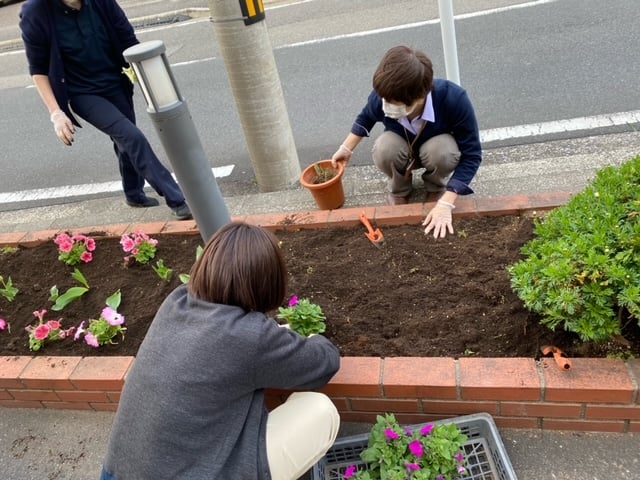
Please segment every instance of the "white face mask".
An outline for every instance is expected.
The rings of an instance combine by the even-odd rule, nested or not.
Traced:
[[[382,101],[382,107],[384,114],[388,117],[396,120],[408,116],[407,106],[403,104],[392,104],[388,102],[383,98]]]

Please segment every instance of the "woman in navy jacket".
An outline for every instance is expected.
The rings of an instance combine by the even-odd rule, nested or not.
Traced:
[[[372,154],[375,165],[389,178],[387,201],[390,205],[407,204],[412,188],[412,170],[425,168],[421,176],[428,194],[427,200],[438,199],[423,223],[426,233],[433,231],[434,237],[444,237],[447,232],[453,233],[451,213],[457,196],[474,193],[469,185],[480,165],[482,154],[478,127],[473,107],[464,89],[452,82],[442,79],[434,79],[432,63],[424,53],[406,46],[396,46],[386,52],[373,76],[373,89],[366,104],[356,119],[350,132],[332,158],[333,162],[348,162],[355,149],[364,137],[368,137],[376,122],[382,122],[385,130],[375,142]]]

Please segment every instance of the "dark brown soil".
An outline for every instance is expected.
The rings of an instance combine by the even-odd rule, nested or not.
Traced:
[[[630,345],[617,342],[597,346],[578,342],[574,335],[562,331],[552,332],[539,324],[539,317],[527,311],[512,290],[505,267],[520,258],[520,247],[532,237],[533,223],[530,218],[509,216],[455,220],[456,234],[438,240],[424,235],[419,225],[382,228],[385,243],[378,249],[364,236],[365,228],[306,230],[278,233],[290,272],[289,294],[308,298],[322,306],[327,317],[327,335],[340,349],[343,356],[425,356],[540,357],[540,346],[550,344],[563,348],[570,356],[640,355],[640,343],[637,326],[625,333]],[[158,257],[175,271],[170,283],[161,280],[149,265],[124,266],[119,239],[98,239],[93,263],[79,265],[91,288],[89,292],[60,312],[49,311],[44,319],[61,319],[65,328],[99,316],[107,297],[120,288],[123,298],[119,310],[126,318],[126,338],[118,344],[95,349],[70,339],[48,344],[37,355],[135,355],[157,308],[170,291],[180,284],[178,274],[188,272],[195,258],[196,247],[202,243],[199,235],[158,235]],[[0,331],[0,355],[31,355],[25,326],[36,322],[33,311],[50,308],[49,290],[55,284],[61,292],[77,284],[70,275],[73,269],[58,260],[57,248],[52,241],[38,247],[0,255],[0,276],[11,279],[20,292],[12,303],[0,296],[0,317],[9,322],[11,331]],[[86,232],[96,237],[100,232]]]

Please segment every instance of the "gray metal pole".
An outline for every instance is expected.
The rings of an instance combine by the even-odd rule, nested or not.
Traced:
[[[223,57],[244,134],[257,183],[261,191],[277,191],[287,189],[300,179],[301,170],[282,89],[264,17],[261,0],[209,0],[215,36]]]
[[[205,242],[222,226],[231,222],[230,216],[197,133],[196,129],[186,103],[180,94],[169,64],[164,55],[165,49],[163,42],[156,40],[139,44],[129,48],[122,53],[124,57],[143,78],[138,78],[148,106],[148,113],[166,152],[180,186],[193,215],[202,237]],[[145,62],[161,59],[155,62],[150,72],[145,71]],[[168,101],[167,105],[159,105],[159,100]],[[170,100],[166,100],[168,91]]]
[[[156,113],[148,112],[171,164],[179,184],[191,209],[198,228],[205,243],[220,228],[231,221],[228,210],[218,186],[209,161],[206,156],[186,103],[183,101],[170,110]]]
[[[456,39],[453,8],[453,0],[438,0],[440,21],[442,39],[446,74],[448,79],[460,85],[460,78],[457,51]]]

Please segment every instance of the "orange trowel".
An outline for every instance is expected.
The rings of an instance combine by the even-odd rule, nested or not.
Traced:
[[[365,236],[371,241],[373,245],[379,248],[381,247],[384,241],[384,236],[379,228],[374,229],[366,216],[364,212],[360,213],[360,220],[367,229]]]

